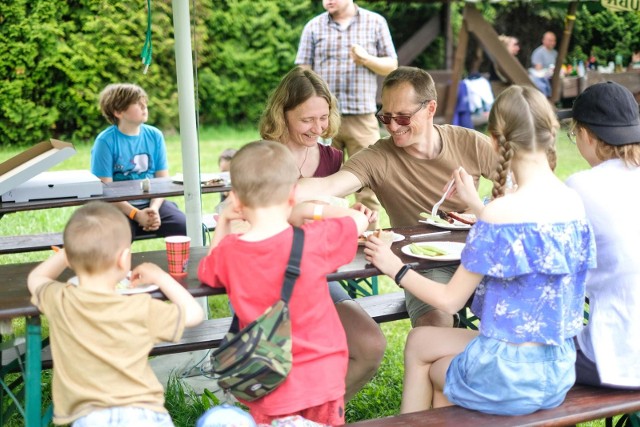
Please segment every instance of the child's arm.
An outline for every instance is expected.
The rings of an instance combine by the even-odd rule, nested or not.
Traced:
[[[223,209],[218,218],[215,231],[208,254],[219,244],[221,240],[229,234],[231,234],[231,223],[235,220],[244,220],[242,213],[237,211],[235,205],[235,195],[232,190],[223,205]]]
[[[186,314],[185,326],[189,327],[197,325],[203,320],[204,314],[201,306],[185,288],[157,265],[150,263],[143,263],[132,270],[131,279],[131,283],[133,287],[147,284],[156,284],[169,300],[182,307]]]
[[[429,279],[412,270],[408,270],[397,284],[407,290],[421,300],[450,314],[455,314],[464,306],[482,279],[483,275],[470,272],[460,265],[447,285]],[[378,238],[372,235],[365,244],[365,258],[372,263],[381,271],[392,279],[396,279],[398,274],[404,265],[399,257],[394,254],[388,245]]]
[[[293,209],[289,218],[289,222],[295,226],[301,226],[305,220],[317,220],[327,218],[350,217],[354,219],[358,232],[358,236],[366,231],[369,223],[369,219],[374,217],[375,213],[368,208],[360,207],[359,210],[324,204],[309,202],[304,202],[296,205]]]
[[[29,274],[27,280],[28,288],[31,294],[35,295],[39,287],[57,278],[68,266],[65,251],[61,248],[49,258],[34,268]]]

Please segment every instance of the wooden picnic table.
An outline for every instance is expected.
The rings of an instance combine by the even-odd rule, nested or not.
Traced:
[[[97,201],[114,202],[167,197],[180,196],[184,195],[184,186],[180,183],[175,182],[169,177],[164,178],[156,178],[150,179],[150,192],[143,192],[141,186],[142,180],[132,180],[103,183],[103,194],[95,196],[82,198],[74,197],[51,199],[34,200],[25,202],[12,202],[0,201],[0,218],[3,214],[16,212],[74,206],[82,205],[91,201]],[[221,186],[203,186],[201,190],[203,194],[212,193],[225,192],[230,191],[231,187],[227,185]]]
[[[41,361],[42,341],[39,312],[30,302],[30,296],[27,286],[27,275],[38,263],[0,265],[0,321],[23,317],[27,319],[27,333],[25,351],[25,425],[40,425],[42,416],[41,411]],[[406,263],[410,263],[416,270],[424,270],[441,266],[459,264],[458,260],[438,261],[415,258],[401,252],[402,247],[414,241],[442,241],[465,242],[467,231],[453,231],[444,235],[427,236],[414,240],[410,237],[419,234],[444,231],[430,225],[420,224],[415,226],[391,229],[397,233],[403,235],[406,239],[392,244],[392,250]],[[208,251],[207,247],[192,247],[190,253],[187,278],[181,281],[193,296],[199,297],[223,294],[225,290],[221,288],[212,288],[201,283],[197,277],[198,264]],[[327,280],[341,280],[374,276],[380,274],[379,270],[367,262],[364,257],[363,248],[360,246],[353,261],[327,276]],[[166,251],[160,250],[132,254],[132,265],[137,265],[143,262],[154,262],[167,271]],[[68,268],[59,278],[65,280],[74,275]],[[165,298],[161,292],[157,291],[151,294],[158,298]]]

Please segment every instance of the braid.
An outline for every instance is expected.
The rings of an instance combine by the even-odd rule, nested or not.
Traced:
[[[510,142],[506,139],[504,135],[500,135],[498,138],[498,145],[499,149],[498,151],[499,159],[493,181],[493,186],[492,195],[494,199],[504,195],[504,188],[506,184],[508,173],[509,175],[511,161],[514,155],[514,150]]]
[[[557,163],[557,155],[556,148],[555,144],[552,144],[547,147],[546,152],[548,162],[550,167],[552,171],[556,171],[555,170]]]

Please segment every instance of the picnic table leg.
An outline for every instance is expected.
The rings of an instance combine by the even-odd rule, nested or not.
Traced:
[[[42,365],[41,358],[42,342],[40,316],[31,316],[27,318],[26,348],[25,395],[25,426],[38,426],[42,425],[41,418],[41,371]]]

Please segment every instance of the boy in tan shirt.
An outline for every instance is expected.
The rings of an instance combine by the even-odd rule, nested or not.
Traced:
[[[53,422],[57,424],[73,423],[74,427],[93,426],[174,426],[164,406],[164,390],[148,364],[148,355],[155,344],[161,341],[179,341],[185,327],[194,326],[203,320],[202,308],[185,289],[158,266],[148,263],[141,264],[131,271],[131,287],[155,283],[172,303],[167,303],[153,298],[145,293],[128,296],[117,293],[116,286],[128,275],[131,268],[131,233],[126,218],[112,205],[101,202],[91,202],[74,212],[64,230],[64,248],[35,268],[28,276],[28,286],[32,296],[32,301],[48,319],[52,354],[54,365],[52,392],[54,404]],[[68,267],[78,275],[78,286],[54,280]]]

